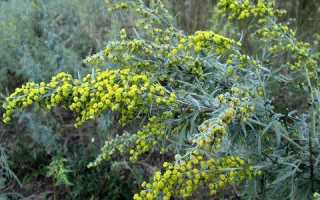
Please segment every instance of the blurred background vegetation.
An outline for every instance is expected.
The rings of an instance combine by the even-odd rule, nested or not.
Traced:
[[[107,163],[100,169],[87,169],[88,162],[94,160],[110,131],[115,131],[118,127],[113,127],[107,115],[79,129],[75,129],[69,113],[57,109],[50,113],[25,111],[17,117],[18,123],[5,127],[0,121],[0,199],[45,199],[52,197],[59,199],[129,199],[136,190],[136,186],[143,178],[138,166],[128,166],[124,163]],[[90,71],[82,62],[85,57],[101,50],[106,42],[117,37],[119,30],[124,26],[128,26],[131,22],[124,22],[114,21],[103,0],[0,0],[0,103],[15,88],[28,81],[45,81],[58,72],[65,71],[77,76]],[[216,0],[166,0],[165,3],[176,19],[177,26],[187,33],[208,29],[223,33],[223,29],[217,29],[215,8]],[[278,0],[278,6],[288,11],[287,19],[296,30],[300,39],[319,45],[320,35],[313,35],[320,27],[320,0]],[[153,0],[145,0],[147,5]]]

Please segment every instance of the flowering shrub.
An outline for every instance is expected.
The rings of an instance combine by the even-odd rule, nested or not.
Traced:
[[[298,40],[293,30],[277,20],[285,11],[276,9],[271,1],[227,0],[220,0],[217,5],[221,18],[226,17],[235,30],[230,33],[232,39],[212,31],[199,31],[190,35],[185,35],[173,26],[172,19],[160,0],[146,8],[142,1],[116,1],[108,0],[108,7],[116,14],[125,14],[136,20],[134,26],[127,30],[121,30],[119,40],[109,42],[103,51],[89,57],[85,60],[86,64],[92,66],[92,73],[82,78],[74,78],[65,72],[54,76],[49,83],[27,83],[9,96],[4,106],[5,112],[3,118],[6,123],[10,121],[15,110],[36,104],[47,109],[61,106],[75,113],[75,123],[77,127],[90,120],[96,119],[104,113],[111,112],[123,130],[106,142],[96,160],[87,167],[98,167],[106,160],[124,160],[132,165],[145,164],[154,166],[153,175],[149,182],[142,182],[141,191],[134,195],[134,200],[147,199],[161,199],[197,197],[202,198],[215,197],[226,198],[236,196],[267,199],[273,197],[297,199],[309,199],[318,187],[318,159],[319,153],[315,145],[319,143],[317,134],[319,113],[318,70],[318,59],[310,44]],[[304,102],[290,97],[293,93],[303,95]],[[245,39],[238,33],[246,32]],[[290,104],[280,99],[290,99]],[[279,108],[280,102],[285,110]],[[278,84],[282,89],[273,86]]]

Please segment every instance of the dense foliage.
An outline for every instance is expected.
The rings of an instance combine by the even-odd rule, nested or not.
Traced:
[[[88,74],[82,76],[81,67],[70,69],[80,73],[60,72],[47,81],[42,76],[19,87],[6,98],[3,104],[3,122],[9,125],[20,116],[21,111],[30,109],[48,118],[46,126],[54,120],[54,131],[62,130],[51,114],[60,117],[59,122],[63,124],[73,123],[77,129],[68,127],[58,138],[66,137],[68,130],[78,131],[79,136],[86,132],[85,141],[62,150],[67,145],[60,145],[54,134],[50,134],[54,141],[52,153],[39,155],[53,155],[45,167],[37,170],[46,170],[45,175],[54,182],[55,195],[72,190],[73,194],[69,198],[101,198],[113,199],[132,198],[136,200],[153,199],[303,199],[318,198],[320,182],[319,159],[319,92],[319,49],[316,32],[302,33],[291,28],[296,25],[289,20],[290,16],[275,1],[261,0],[218,0],[213,11],[212,30],[191,32],[187,34],[176,26],[172,16],[162,1],[151,1],[107,0],[106,5],[114,20],[123,25],[118,35],[109,39],[103,49],[83,60]],[[123,194],[112,187],[128,190],[131,196],[117,196]],[[309,43],[301,40],[307,35],[315,39]],[[5,162],[7,173],[17,179]],[[118,183],[104,190],[108,182]],[[40,160],[46,158],[34,158],[36,164]],[[71,160],[77,157],[81,162]],[[97,149],[98,144],[101,148],[99,154]],[[44,149],[50,149],[47,143]],[[6,158],[5,151],[2,157]]]

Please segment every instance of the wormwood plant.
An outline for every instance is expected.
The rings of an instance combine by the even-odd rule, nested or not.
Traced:
[[[107,160],[123,160],[130,165],[152,166],[154,172],[152,177],[141,185],[141,191],[133,195],[135,200],[146,199],[197,198],[207,199],[210,195],[217,198],[274,199],[310,199],[319,186],[319,165],[318,139],[319,97],[318,60],[310,44],[297,40],[294,30],[277,20],[285,12],[275,8],[274,2],[261,0],[257,1],[241,0],[220,0],[217,5],[221,19],[225,19],[234,29],[230,34],[232,38],[210,31],[198,31],[191,35],[186,35],[174,27],[171,16],[160,1],[155,1],[147,6],[141,1],[116,1],[108,0],[107,4],[109,9],[121,18],[129,16],[134,22],[131,28],[121,30],[118,40],[108,42],[104,50],[87,58],[84,62],[92,67],[92,73],[82,78],[75,78],[66,73],[60,73],[53,77],[50,82],[30,82],[19,88],[7,98],[3,119],[7,124],[12,118],[12,114],[18,109],[37,105],[49,110],[60,105],[75,114],[75,126],[77,127],[110,111],[124,132],[117,132],[112,139],[107,140],[96,160],[87,167],[99,167],[101,163]],[[303,100],[294,97],[299,94]]]

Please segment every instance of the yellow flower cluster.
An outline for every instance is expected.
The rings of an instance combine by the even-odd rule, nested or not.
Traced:
[[[147,123],[138,132],[133,134],[129,134],[126,132],[121,135],[116,135],[116,138],[111,138],[106,141],[104,145],[101,149],[101,152],[94,162],[90,163],[87,167],[93,167],[97,166],[104,161],[109,160],[115,155],[130,155],[130,160],[134,162],[138,160],[140,156],[154,148],[156,148],[160,141],[165,141],[165,136],[166,120],[172,117],[172,111],[165,111],[159,115],[155,115],[149,118]]]
[[[254,110],[254,106],[249,106],[243,101],[240,103],[239,95],[241,94],[239,88],[232,88],[233,96],[225,95],[218,95],[218,99],[221,103],[229,105],[217,118],[209,119],[202,123],[199,127],[199,133],[196,139],[192,142],[197,145],[197,147],[204,150],[208,152],[216,152],[221,147],[221,143],[223,138],[227,132],[228,127],[230,124],[236,117],[238,115],[241,120],[245,121],[250,117]],[[228,99],[228,104],[226,98],[226,96]]]
[[[275,10],[273,8],[274,2],[269,0],[258,0],[257,3],[252,3],[255,1],[247,0],[219,0],[217,5],[219,10],[222,15],[227,15],[229,20],[243,20],[247,19],[251,17],[258,18],[262,18],[268,16],[272,16],[281,11]]]
[[[101,152],[96,159],[92,162],[88,164],[88,167],[95,167],[102,163],[104,161],[110,160],[114,155],[121,154],[119,155],[127,154],[132,145],[136,140],[136,135],[125,132],[121,135],[117,135],[113,138],[107,139],[104,145],[101,149]]]
[[[258,68],[262,67],[261,66],[261,64],[256,60],[249,56],[245,54],[237,53],[239,54],[231,54],[229,55],[227,61],[226,59],[226,64],[230,66],[235,65],[237,69],[245,69],[245,70],[251,67]]]
[[[104,60],[103,56],[99,53],[97,54],[96,54],[89,56],[85,59],[83,61],[84,63],[94,67],[98,68],[104,64]]]
[[[128,66],[132,69],[136,63],[140,69],[142,64],[144,66],[150,66],[146,60],[144,63],[139,62],[138,56],[139,58],[146,57],[152,57],[155,47],[145,41],[140,39],[127,40],[123,40],[119,41],[115,41],[109,42],[107,46],[104,48],[103,52],[87,57],[84,62],[89,65],[94,67],[101,68],[101,64],[106,62],[118,65],[124,66]]]
[[[126,2],[124,2],[114,3],[113,0],[106,0],[106,3],[110,6],[108,7],[109,11],[121,10],[125,10],[129,8],[131,6]]]
[[[212,50],[218,55],[222,55],[227,51],[231,49],[237,43],[233,40],[225,37],[221,35],[215,33],[211,31],[197,31],[196,33],[187,37],[181,37],[178,44],[177,48],[172,50],[171,54],[175,54],[179,52],[180,51],[186,50],[189,48],[193,48],[193,50],[197,53],[204,52],[208,52]]]
[[[262,41],[268,42],[268,41],[276,39],[281,37],[285,35],[289,35],[291,37],[295,37],[296,33],[291,29],[287,26],[282,24],[275,24],[270,27],[263,27],[258,30],[257,29],[257,34]]]
[[[195,58],[187,54],[183,54],[175,57],[171,57],[169,61],[168,62],[168,70],[175,70],[179,67],[183,66],[184,67],[183,69],[185,70],[184,73],[193,75],[192,76],[192,77],[196,77],[200,79],[202,79],[204,74],[204,69],[205,65],[203,60],[199,59],[195,59]],[[168,55],[171,56],[173,55]]]
[[[70,74],[61,73],[52,78],[51,82],[38,84],[34,83],[28,83],[20,88],[16,89],[16,91],[8,97],[5,106],[4,121],[8,122],[13,112],[16,108],[29,106],[35,102],[40,103],[50,109],[60,104],[62,104],[79,115],[76,120],[76,126],[80,125],[84,122],[98,117],[106,110],[120,113],[120,121],[123,125],[129,120],[136,116],[138,112],[143,113],[147,112],[150,105],[154,104],[158,106],[162,105],[167,106],[171,105],[175,102],[176,98],[174,93],[168,94],[162,86],[151,81],[146,74],[141,73],[139,74],[132,72],[128,69],[122,69],[108,70],[102,71],[98,70],[94,73],[88,75],[81,80],[73,79]]]
[[[165,135],[166,125],[164,121],[173,116],[171,112],[165,112],[159,116],[154,116],[150,117],[148,122],[141,130],[136,133],[137,137],[134,147],[130,150],[130,160],[133,161],[137,161],[140,156],[147,152],[148,152],[157,145],[160,141],[164,141],[165,139]]]
[[[248,102],[252,102],[250,100],[254,95],[252,91],[248,91],[247,89],[244,89],[236,87],[232,87],[229,92],[224,93],[217,96],[217,100],[222,104],[226,105],[228,109],[226,110],[232,110],[236,112],[228,112],[224,115],[222,114],[220,118],[223,119],[227,117],[228,120],[223,120],[221,121],[227,122],[231,120],[232,120],[231,115],[234,119],[237,116],[229,114],[227,113],[232,113],[237,114],[240,119],[244,120],[248,119],[251,115],[251,113],[255,110],[254,105],[249,105]]]
[[[163,37],[160,35],[155,36],[154,41],[152,42],[141,39],[125,40],[110,42],[104,50],[103,52],[89,57],[85,60],[86,64],[100,68],[101,64],[108,62],[120,66],[126,66],[130,65],[130,68],[139,72],[144,71],[155,73],[158,71],[158,65],[153,61],[160,61],[164,58],[170,58],[165,63],[161,62],[161,63],[165,68],[164,70],[168,71],[172,70],[172,67],[183,67],[187,73],[200,78],[203,76],[204,70],[204,64],[203,60],[194,58],[193,54],[194,52],[198,53],[202,52],[207,54],[213,51],[215,53],[220,56],[226,53],[227,51],[232,49],[236,42],[230,39],[209,31],[199,31],[192,35],[187,37],[182,35],[175,35],[168,30],[155,29],[157,33],[162,33],[167,36],[170,35],[170,39],[163,41]],[[174,48],[170,47],[169,43],[172,43],[176,37],[179,41]],[[143,58],[143,62],[141,62],[141,58]],[[162,74],[166,72],[163,70]]]
[[[313,79],[317,79],[317,61],[312,55],[311,51],[310,44],[305,42],[301,42],[297,40],[295,32],[287,26],[282,24],[275,24],[270,27],[265,27],[258,30],[257,32],[261,40],[267,43],[272,46],[267,50],[273,55],[285,55],[289,53],[291,56],[289,60],[288,60],[286,64],[289,70],[294,71],[300,71],[303,69],[308,69],[308,75]]]
[[[228,109],[220,115],[218,119],[212,120],[208,120],[202,123],[199,127],[199,129],[200,133],[198,138],[193,141],[197,146],[199,148],[209,152],[214,152],[219,149],[220,149],[221,143],[223,138],[227,132],[227,128],[229,123],[232,121],[235,116],[235,111],[233,108],[229,108],[231,109]]]
[[[163,162],[163,171],[156,171],[150,183],[142,183],[143,190],[134,195],[134,200],[157,200],[155,199],[169,200],[173,197],[179,197],[186,198],[191,197],[194,192],[202,185],[206,185],[210,191],[210,195],[215,195],[220,190],[229,185],[239,183],[246,179],[250,179],[252,177],[260,174],[260,172],[256,171],[245,163],[245,161],[238,157],[228,156],[222,158],[212,159],[207,159],[199,154],[193,153],[187,161],[177,161],[174,165],[167,162]]]
[[[198,78],[203,78],[205,67],[205,63],[203,59],[194,57],[194,54],[201,54],[205,57],[212,53],[213,53],[219,56],[224,56],[228,51],[232,50],[235,45],[241,45],[234,41],[221,35],[215,33],[210,31],[198,31],[194,34],[189,36],[180,35],[176,35],[178,42],[174,48],[170,49],[168,54],[164,56],[169,57],[169,66],[185,66],[187,72],[191,73],[193,75]]]
[[[73,80],[71,75],[65,73],[61,73],[52,78],[49,84],[42,82],[39,84],[33,82],[29,82],[24,85],[20,88],[17,88],[14,93],[7,97],[6,101],[3,107],[5,109],[5,113],[3,115],[3,122],[8,123],[11,119],[11,117],[16,108],[24,108],[30,106],[35,103],[45,102],[47,108],[51,108],[51,107],[59,104],[69,97],[72,91],[73,84]],[[48,92],[50,95],[48,96]]]

